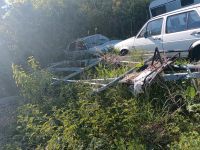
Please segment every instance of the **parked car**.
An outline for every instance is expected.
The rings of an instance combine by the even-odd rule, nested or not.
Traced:
[[[114,46],[118,43],[122,41],[120,40],[111,40],[108,38],[100,34],[97,34],[93,35],[78,39],[75,41],[69,44],[68,49],[68,51],[85,51],[83,50],[94,52],[92,51],[97,52],[95,51],[101,52],[105,52],[112,48],[114,48]]]
[[[160,50],[163,50],[167,52],[172,51],[180,51],[185,52],[190,54],[189,56],[193,59],[200,59],[200,4],[190,6],[174,11],[157,16],[151,19],[146,23],[135,37],[130,38],[115,45],[115,48],[119,50],[122,55],[127,54],[131,50],[137,50],[135,49],[141,50],[154,51],[156,47]]]

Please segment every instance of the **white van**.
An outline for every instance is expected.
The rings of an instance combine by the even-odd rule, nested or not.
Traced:
[[[142,28],[136,36],[128,39],[119,43],[114,47],[119,50],[120,50],[121,55],[125,55],[128,51],[133,50],[141,50],[154,51],[156,47],[160,50],[169,51],[179,51],[190,52],[191,55],[195,53],[195,54],[196,55],[192,57],[196,57],[200,58],[200,4],[197,4],[174,11],[157,16],[149,20]]]
[[[172,11],[185,7],[191,5],[200,3],[200,0],[153,0],[155,1],[151,2],[149,8],[150,16],[153,17],[166,13]]]

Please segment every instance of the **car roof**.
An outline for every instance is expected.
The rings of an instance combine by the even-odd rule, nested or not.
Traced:
[[[173,11],[162,14],[154,17],[149,20],[154,20],[162,17],[171,15],[183,12],[194,8],[200,7],[200,4],[196,4],[194,5],[193,5],[181,8]]]
[[[93,35],[88,36],[81,38],[80,38],[75,41],[80,41],[85,40],[89,38],[92,38],[98,36],[104,36],[100,34],[95,34]]]

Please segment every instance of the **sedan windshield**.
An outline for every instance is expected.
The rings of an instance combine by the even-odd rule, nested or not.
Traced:
[[[104,44],[110,40],[106,37],[101,35],[94,35],[96,36],[92,36],[88,38],[84,39],[84,42],[87,47],[90,48]]]

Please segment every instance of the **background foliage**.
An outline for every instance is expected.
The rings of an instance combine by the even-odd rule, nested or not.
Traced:
[[[148,0],[6,0],[10,3],[8,8],[0,11],[1,18],[0,19],[0,53],[1,51],[0,60],[1,65],[0,72],[0,82],[6,89],[2,90],[0,96],[13,95],[15,94],[15,89],[11,92],[6,94],[7,91],[15,86],[12,80],[11,69],[11,64],[14,63],[24,65],[28,56],[33,56],[40,62],[42,66],[45,66],[51,62],[57,61],[63,59],[65,49],[66,49],[69,42],[77,38],[97,33],[103,34],[113,39],[124,39],[134,35],[148,18]],[[6,87],[6,82],[13,83]],[[8,73],[6,80],[4,78]]]

